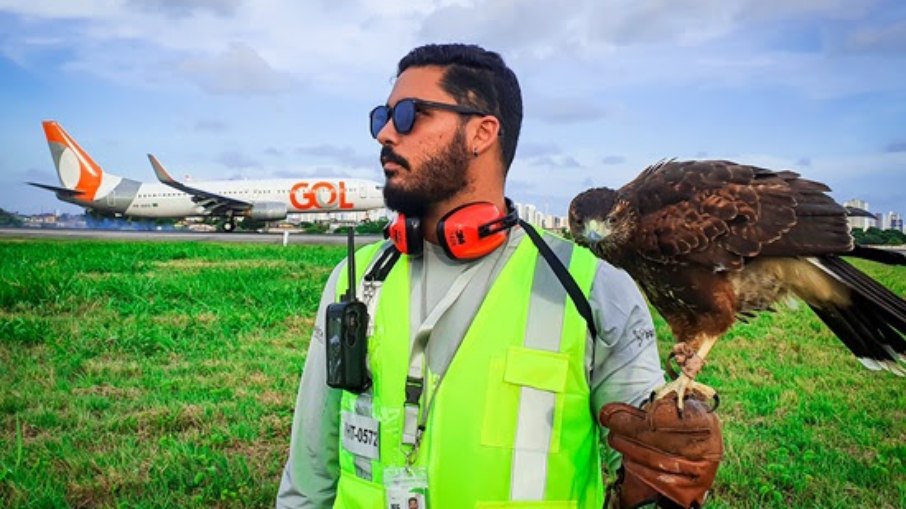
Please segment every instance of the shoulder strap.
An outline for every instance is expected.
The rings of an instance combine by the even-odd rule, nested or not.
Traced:
[[[588,328],[593,338],[597,338],[597,330],[595,326],[589,302],[574,279],[563,264],[537,232],[532,225],[520,219],[519,224],[526,232],[558,279],[572,300],[579,314],[585,319]]]
[[[368,282],[383,282],[387,277],[394,266],[401,256],[401,252],[391,243],[390,243],[379,256],[365,275],[364,280]]]

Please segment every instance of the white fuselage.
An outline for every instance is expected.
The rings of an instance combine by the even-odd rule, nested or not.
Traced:
[[[371,181],[356,179],[273,179],[269,180],[251,180],[191,182],[192,186],[225,197],[254,204],[285,204],[288,213],[311,213],[365,211],[384,207],[381,185]],[[161,183],[141,183],[133,199],[123,213],[128,216],[145,217],[181,217],[206,215],[205,200]],[[96,209],[106,201],[113,205],[117,200],[112,191],[106,195],[98,197],[92,205]]]

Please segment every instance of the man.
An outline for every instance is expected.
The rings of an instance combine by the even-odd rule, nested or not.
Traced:
[[[475,46],[454,44],[417,47],[399,62],[397,78],[386,104],[371,111],[371,134],[380,144],[387,206],[400,213],[392,240],[359,250],[356,277],[369,309],[368,369],[373,384],[359,391],[329,388],[325,355],[325,310],[349,285],[343,263],[334,270],[324,290],[297,399],[290,450],[277,499],[277,507],[402,507],[417,493],[431,509],[549,502],[551,507],[601,507],[603,492],[600,471],[598,413],[609,402],[640,403],[663,381],[651,318],[645,302],[630,277],[564,240],[546,234],[542,240],[527,223],[514,224],[512,206],[504,197],[505,179],[516,149],[523,114],[518,79],[498,55]],[[469,221],[479,223],[472,239],[466,233]],[[631,424],[620,436],[634,437]]]

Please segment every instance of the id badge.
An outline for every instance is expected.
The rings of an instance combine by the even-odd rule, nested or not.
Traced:
[[[364,457],[370,459],[379,459],[379,432],[380,422],[367,416],[358,415],[348,412],[341,412],[342,428],[342,444],[343,448],[355,455]]]
[[[427,502],[427,493],[428,487],[427,470],[422,467],[404,467],[402,468],[389,468],[384,470],[384,483],[386,495],[386,509],[428,509]]]

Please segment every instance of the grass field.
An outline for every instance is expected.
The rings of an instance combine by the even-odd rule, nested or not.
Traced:
[[[344,250],[338,247],[141,243],[1,240],[0,253],[0,507],[271,507],[288,445],[294,399],[321,286]],[[710,356],[711,362],[699,379],[721,390],[726,451],[709,507],[906,507],[906,379],[865,370],[804,306],[735,327]],[[906,270],[859,263],[860,267],[906,296]],[[664,353],[669,340],[663,322],[658,323]]]

